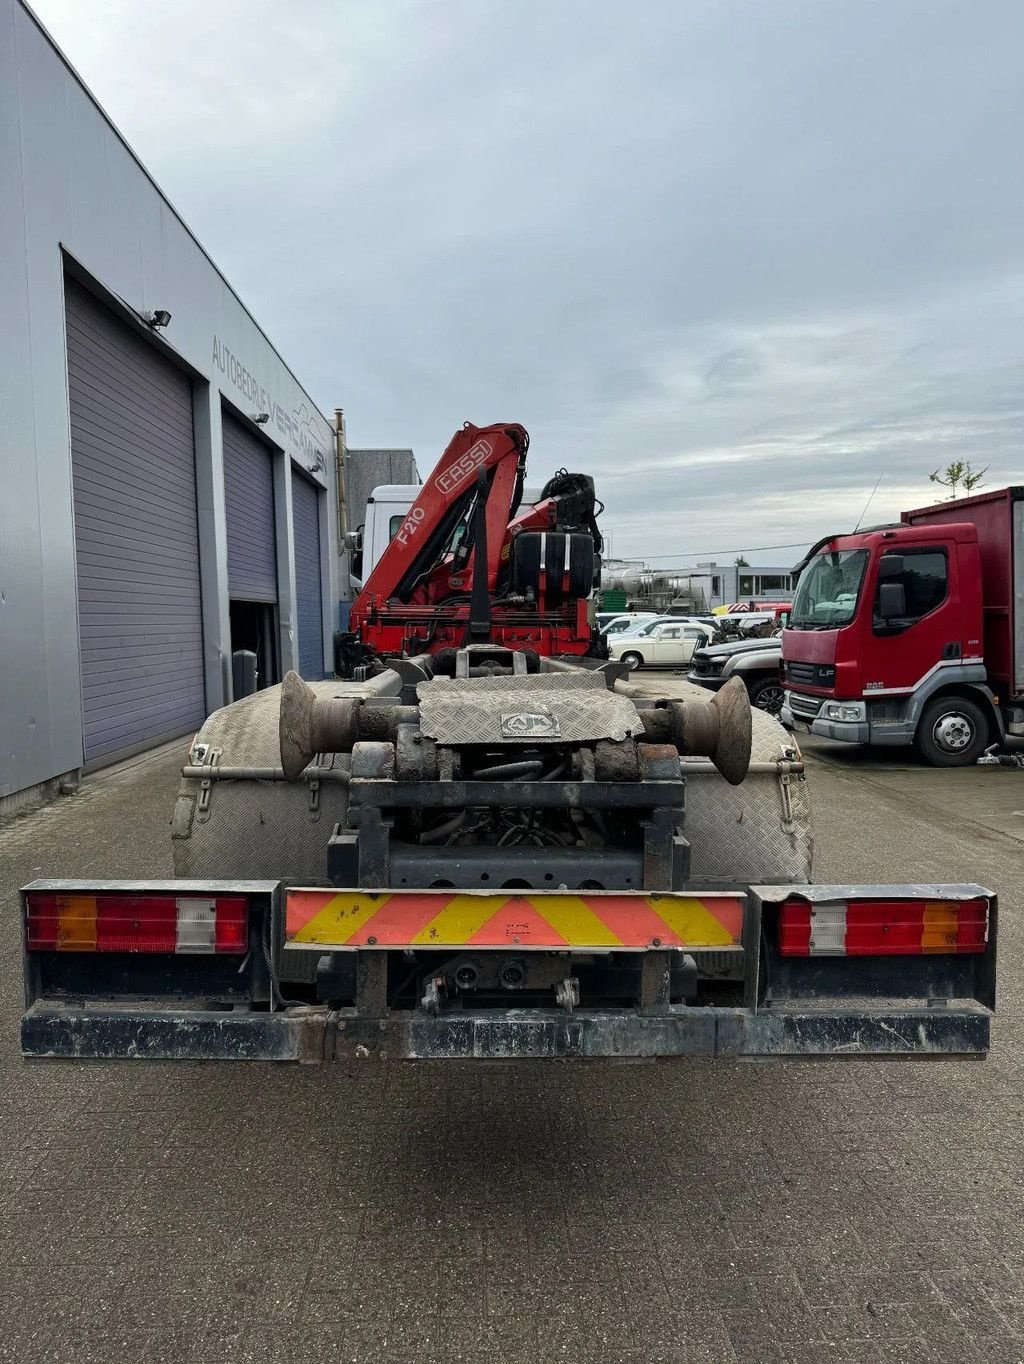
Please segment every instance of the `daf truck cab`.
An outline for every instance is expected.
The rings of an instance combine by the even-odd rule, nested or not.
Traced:
[[[904,513],[900,523],[820,540],[799,569],[799,582],[787,628],[783,631],[784,724],[840,741],[886,745],[915,745],[926,761],[941,767],[973,764],[990,744],[1024,736],[1024,488],[1014,487]]]

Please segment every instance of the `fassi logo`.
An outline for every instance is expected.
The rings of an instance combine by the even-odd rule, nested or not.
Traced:
[[[435,486],[443,493],[449,493],[471,479],[479,467],[486,462],[492,452],[492,445],[487,440],[481,439],[435,479]]]

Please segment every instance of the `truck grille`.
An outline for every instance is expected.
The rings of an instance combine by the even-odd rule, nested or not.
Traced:
[[[700,656],[697,652],[692,659],[691,670],[696,674],[702,676],[711,676],[718,675],[721,671],[723,665],[720,661]]]
[[[787,696],[789,707],[794,716],[804,719],[816,719],[822,703],[819,698],[806,696],[790,692]]]
[[[815,664],[802,662],[787,661],[785,665],[786,679],[792,682],[815,686],[817,669]]]

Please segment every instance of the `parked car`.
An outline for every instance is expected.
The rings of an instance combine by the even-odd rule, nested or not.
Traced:
[[[740,637],[720,644],[711,644],[694,651],[688,677],[689,681],[716,692],[733,676],[740,676],[747,688],[752,705],[776,716],[781,712],[784,694],[780,671],[782,652],[781,637],[747,638]]]
[[[603,625],[598,617],[598,628],[604,635],[612,637],[626,632],[655,618],[657,613],[651,612],[625,613],[615,616]]]
[[[632,669],[647,666],[681,669],[689,663],[695,648],[708,643],[713,635],[707,626],[672,621],[659,624],[646,636],[628,635],[609,640],[610,657],[621,662]]]
[[[660,615],[648,620],[635,622],[628,630],[621,633],[633,637],[645,637],[650,635],[654,629],[664,624],[681,624],[706,627],[709,634],[713,634],[716,624],[715,620],[703,617],[684,615]]]

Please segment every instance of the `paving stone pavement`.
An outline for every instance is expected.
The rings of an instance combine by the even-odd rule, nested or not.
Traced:
[[[983,880],[1002,895],[1001,1006],[991,1058],[981,1062],[426,1064],[320,1069],[258,1065],[26,1063],[17,1054],[20,978],[16,888],[37,874],[169,875],[168,822],[181,746],[89,780],[80,794],[0,828],[0,1360],[111,1364],[422,1360],[428,1355],[458,1364],[739,1364],[978,1362],[1024,1361],[1024,1092],[1021,1050],[1021,905],[1024,774],[978,769],[976,820],[968,780],[817,755],[811,742],[808,767],[819,835],[817,879]]]

